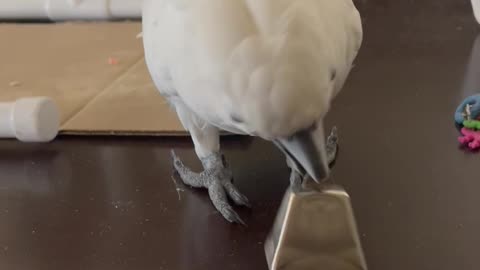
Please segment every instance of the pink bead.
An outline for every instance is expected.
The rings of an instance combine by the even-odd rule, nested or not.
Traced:
[[[459,137],[458,140],[461,144],[466,145],[468,145],[469,148],[473,150],[479,148],[480,146],[480,131],[471,130],[466,128],[461,128],[461,132],[463,136]]]

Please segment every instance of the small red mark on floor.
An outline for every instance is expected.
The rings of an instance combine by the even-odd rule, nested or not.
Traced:
[[[109,57],[108,60],[108,64],[111,65],[117,65],[119,62],[119,60],[113,57]]]

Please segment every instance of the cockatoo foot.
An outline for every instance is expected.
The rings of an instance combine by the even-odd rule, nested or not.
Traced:
[[[326,146],[327,160],[329,165],[331,165],[335,160],[337,156],[338,144],[338,135],[337,128],[335,127],[333,127],[330,134],[327,139]]]
[[[199,173],[194,172],[183,164],[183,163],[172,149],[172,157],[175,170],[176,170],[185,184],[197,188],[207,188],[211,200],[216,209],[222,214],[225,219],[232,223],[239,223],[245,225],[245,223],[229,204],[228,196],[235,204],[250,207],[249,200],[233,185],[232,180],[233,178],[232,173],[223,155],[219,153],[216,153],[201,159],[201,161],[205,170],[203,172]]]

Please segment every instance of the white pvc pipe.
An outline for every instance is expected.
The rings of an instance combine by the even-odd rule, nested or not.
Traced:
[[[141,18],[143,0],[118,0],[114,1],[110,0],[110,11],[115,17],[120,18]]]
[[[0,19],[15,19],[19,18],[26,19],[39,19],[41,18],[46,19],[47,17],[43,11],[44,9],[45,3],[41,1],[29,0],[18,1],[12,0],[0,0]]]
[[[0,19],[48,19],[56,21],[63,20],[97,20],[120,19],[137,19],[141,17],[141,12],[142,0],[0,0]],[[480,24],[480,0],[471,0],[475,17]]]
[[[12,102],[0,102],[0,138],[5,139],[17,138],[19,140],[25,142],[48,142],[52,140],[57,136],[59,128],[60,116],[59,111],[54,101],[47,97],[30,97],[28,98],[22,98]]]
[[[18,19],[49,19],[54,21],[73,20],[100,20],[123,19],[139,19],[141,16],[141,9],[143,0],[0,0],[0,19],[7,19],[11,20]]]
[[[13,128],[12,127],[13,109],[13,103],[0,103],[0,138],[14,138],[17,136],[16,135]]]

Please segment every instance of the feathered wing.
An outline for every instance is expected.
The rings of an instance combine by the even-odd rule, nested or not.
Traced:
[[[213,125],[232,132],[256,135],[269,139],[288,135],[297,130],[308,127],[327,113],[331,100],[342,87],[362,41],[362,29],[359,15],[351,0],[148,0],[144,7],[144,40],[147,63],[155,83],[163,95],[172,100],[178,99],[200,118]]]

